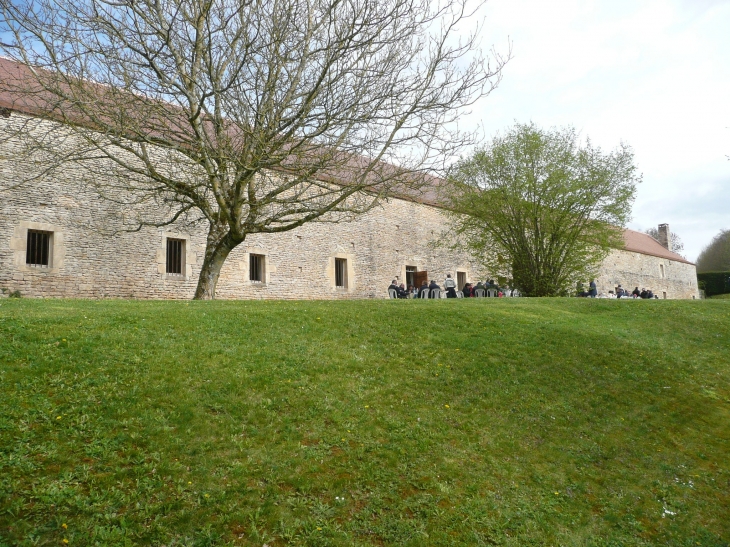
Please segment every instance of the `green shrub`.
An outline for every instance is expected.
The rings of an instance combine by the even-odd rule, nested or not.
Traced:
[[[709,297],[714,295],[730,293],[730,271],[724,271],[722,272],[712,272],[698,273],[697,275],[699,287],[705,290],[707,296]]]

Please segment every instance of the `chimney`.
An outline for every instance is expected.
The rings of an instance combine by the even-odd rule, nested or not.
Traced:
[[[661,245],[667,249],[671,251],[671,236],[670,234],[669,225],[665,223],[666,224],[659,224],[658,229],[658,240]]]

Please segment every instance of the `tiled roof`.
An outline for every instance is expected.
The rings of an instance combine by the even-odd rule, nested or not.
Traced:
[[[663,246],[656,240],[647,234],[628,229],[624,229],[625,248],[626,250],[639,253],[668,259],[689,264],[694,264],[676,253],[670,251]]]
[[[691,264],[691,263],[679,255],[668,250],[649,235],[631,230],[624,229],[625,249],[630,251]],[[31,115],[39,115],[43,109],[39,103],[43,103],[44,93],[39,93],[29,97],[19,93],[10,86],[0,84],[0,108],[8,109]],[[412,201],[438,207],[442,206],[438,196],[438,188],[444,181],[435,177],[429,177],[430,182],[418,191],[411,190],[398,197]],[[0,82],[17,83],[27,77],[29,69],[24,65],[0,56]]]

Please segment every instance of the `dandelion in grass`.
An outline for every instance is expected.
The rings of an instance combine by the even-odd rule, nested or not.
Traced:
[[[62,526],[63,529],[67,529],[68,527],[66,523],[63,523]]]
[[[443,406],[447,409],[451,408],[450,407],[450,405],[446,404]]]
[[[56,417],[56,420],[60,420],[62,419],[62,415],[61,417],[60,415]]]

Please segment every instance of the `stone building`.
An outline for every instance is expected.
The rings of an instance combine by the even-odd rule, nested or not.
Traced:
[[[0,93],[0,189],[6,189],[0,193],[0,288],[32,297],[48,297],[185,299],[193,297],[202,261],[206,235],[205,228],[180,225],[113,233],[105,229],[119,214],[119,205],[103,199],[79,182],[80,177],[70,168],[13,189],[13,183],[35,166],[20,160],[19,143],[11,136],[30,120],[41,125],[56,123],[37,120],[31,108],[24,109],[14,97]],[[334,224],[312,222],[297,229],[279,234],[253,235],[231,253],[221,273],[216,296],[223,299],[386,298],[388,285],[393,278],[409,284],[424,275],[441,283],[449,272],[460,285],[484,275],[466,253],[454,252],[436,244],[443,237],[446,225],[442,211],[432,199],[391,199],[378,208],[349,222]],[[647,287],[663,298],[696,298],[697,284],[694,265],[672,252],[647,235],[626,230],[626,248],[613,251],[604,262],[597,280],[599,291],[606,293],[620,283],[626,288]]]

